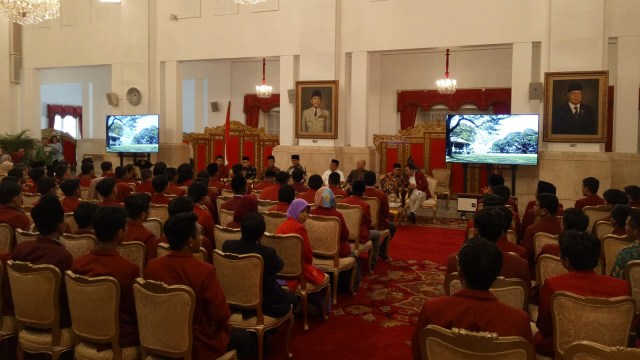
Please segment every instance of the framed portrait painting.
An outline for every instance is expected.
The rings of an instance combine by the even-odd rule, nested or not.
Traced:
[[[295,134],[296,138],[323,139],[336,139],[338,136],[338,95],[339,89],[337,80],[331,81],[300,81],[296,83],[296,129]]]
[[[589,72],[557,72],[545,73],[544,100],[545,98],[543,142],[583,142],[606,143],[608,71],[591,71]]]

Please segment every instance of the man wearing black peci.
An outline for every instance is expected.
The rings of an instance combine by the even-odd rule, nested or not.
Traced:
[[[597,118],[591,106],[582,103],[583,96],[582,85],[579,83],[571,83],[568,88],[567,93],[567,98],[568,102],[558,106],[553,110],[552,127],[552,134],[558,134],[596,135],[598,132],[598,123]]]

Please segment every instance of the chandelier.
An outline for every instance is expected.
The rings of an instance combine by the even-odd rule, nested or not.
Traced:
[[[268,1],[269,0],[234,0],[235,2],[236,3],[242,5],[253,5],[261,3]]]
[[[256,92],[258,97],[261,98],[270,98],[272,94],[272,86],[267,85],[266,82],[265,71],[266,67],[266,63],[265,58],[263,58],[262,77],[262,85],[260,85],[256,86]]]
[[[448,48],[446,51],[446,65],[445,78],[436,81],[437,86],[438,90],[438,93],[443,94],[449,95],[455,93],[457,85],[457,80],[449,78],[449,59],[450,53]]]
[[[60,13],[60,5],[59,0],[0,0],[0,12],[7,17],[10,21],[18,23],[22,25],[35,24],[43,22],[43,21],[59,17]]]

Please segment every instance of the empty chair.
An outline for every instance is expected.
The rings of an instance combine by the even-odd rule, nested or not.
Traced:
[[[16,243],[18,244],[27,241],[35,240],[37,237],[39,233],[38,232],[24,231],[19,228],[15,230]]]
[[[0,252],[10,253],[12,251],[15,235],[15,230],[8,224],[4,223],[0,223]]]
[[[140,357],[140,348],[136,346],[121,348],[119,336],[119,322],[120,288],[119,284],[115,278],[106,276],[90,278],[74,274],[70,271],[66,271],[65,276],[66,289],[68,297],[73,330],[79,340],[75,347],[75,358],[80,359],[101,359],[105,358],[114,359],[134,359]],[[97,347],[96,344],[109,344],[110,348],[105,350]]]
[[[300,235],[295,234],[283,235],[277,235],[266,232],[261,240],[262,245],[274,248],[279,257],[283,260],[284,266],[282,270],[278,273],[278,276],[287,279],[299,280],[299,286],[293,293],[300,297],[302,301],[302,308],[304,327],[305,331],[309,329],[308,320],[308,294],[325,290],[325,300],[324,304],[321,308],[323,319],[328,319],[325,310],[331,297],[331,288],[328,275],[325,273],[325,280],[320,284],[316,285],[312,284],[308,284],[304,276],[303,263],[303,241]]]
[[[140,242],[133,241],[131,242],[121,243],[118,247],[118,251],[120,255],[129,260],[140,267],[141,275],[145,267],[146,261],[146,248],[144,244]]]
[[[562,291],[553,294],[551,298],[551,306],[553,325],[554,350],[557,358],[561,358],[569,345],[576,341],[587,340],[608,346],[626,346],[635,312],[635,304],[632,298],[627,296],[614,298],[599,298],[585,297]]]
[[[97,240],[94,235],[86,234],[79,235],[69,234],[64,234],[59,237],[59,240],[72,255],[74,259],[80,256],[87,254],[94,248],[97,243]]]
[[[215,249],[221,249],[225,241],[230,240],[237,240],[241,239],[241,229],[233,229],[225,227],[218,225],[214,225]]]
[[[591,341],[581,340],[573,343],[567,347],[563,357],[564,360],[634,360],[640,360],[640,349],[634,348],[628,348],[616,346],[615,347],[605,346]]]
[[[161,220],[157,218],[148,218],[147,220],[143,221],[143,226],[148,229],[151,233],[153,233],[156,238],[160,238],[163,234],[163,224]]]
[[[506,304],[526,311],[529,300],[530,285],[521,279],[498,277],[494,282],[489,290],[499,301]],[[444,288],[446,294],[450,296],[454,294],[462,288],[462,286],[457,271],[448,275],[445,279]]]
[[[57,360],[62,352],[73,349],[75,342],[75,337],[71,328],[60,328],[60,318],[59,293],[61,285],[61,273],[54,265],[34,265],[24,262],[16,262],[8,260],[8,275],[12,291],[15,313],[19,328],[18,341],[18,359],[23,359],[25,351],[31,353],[46,353],[51,354],[53,360]]]
[[[437,200],[436,188],[437,190],[438,181],[432,177],[426,176],[426,178],[428,185],[428,189],[431,197],[424,200],[420,207],[433,210],[433,221],[436,222],[437,214],[437,209],[438,207]],[[407,203],[408,206],[408,200]]]
[[[163,224],[169,217],[168,210],[168,206],[163,204],[150,204],[149,211],[149,218],[158,218]]]
[[[515,336],[499,337],[496,333],[474,332],[456,328],[450,330],[434,325],[430,325],[420,331],[420,342],[421,358],[425,360],[438,360],[445,359],[468,360],[486,359],[497,360],[535,360],[535,353],[530,343],[523,338]]]
[[[236,255],[222,252],[216,249],[213,255],[219,281],[224,292],[225,297],[229,305],[237,309],[255,310],[256,315],[249,318],[244,317],[241,311],[233,311],[229,322],[232,326],[257,333],[258,342],[258,359],[263,360],[263,344],[265,331],[278,327],[288,321],[289,325],[285,345],[285,351],[288,357],[292,358],[289,348],[290,337],[293,326],[293,314],[291,310],[284,316],[280,318],[273,318],[262,314],[262,291],[263,261],[260,255],[254,254]]]
[[[432,169],[433,178],[437,181],[437,185],[434,192],[438,195],[446,197],[446,205],[448,209],[450,201],[451,194],[450,196],[451,191],[450,186],[450,178],[451,170],[443,168],[439,168],[437,169]]]
[[[262,212],[266,225],[265,233],[274,233],[280,224],[282,224],[287,218],[286,214],[279,212],[271,211]]]

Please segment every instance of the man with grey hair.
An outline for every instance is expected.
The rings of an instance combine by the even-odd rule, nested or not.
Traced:
[[[367,170],[365,169],[366,163],[365,159],[361,159],[357,161],[356,165],[356,169],[352,170],[351,171],[348,176],[346,181],[349,186],[351,186],[355,180],[364,180],[364,174],[365,174]]]

